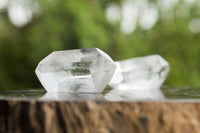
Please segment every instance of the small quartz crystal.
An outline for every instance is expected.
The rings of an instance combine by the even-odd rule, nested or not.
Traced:
[[[146,89],[150,89],[150,90],[154,89],[158,89],[162,85],[166,78],[169,72],[170,68],[169,63],[159,55],[151,55],[149,56],[133,58],[121,61],[117,61],[116,64],[117,64],[117,68],[113,77],[109,84],[111,86],[119,89],[120,90],[129,90],[129,91],[138,89],[140,90],[149,91]]]
[[[79,49],[73,50],[57,51],[52,53],[42,60],[38,65],[35,71],[37,76],[44,87],[47,91],[52,92],[81,92],[98,93],[102,91],[106,86],[109,82],[115,72],[116,66],[115,62],[105,53],[99,49],[97,48],[89,48],[87,49]]]

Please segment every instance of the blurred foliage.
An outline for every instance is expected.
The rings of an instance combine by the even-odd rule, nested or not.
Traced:
[[[120,22],[110,23],[106,17],[106,8],[111,3],[116,3],[119,7],[123,5],[123,0],[105,0],[101,1],[95,0],[76,0],[72,1],[56,0],[37,0],[38,7],[37,11],[33,13],[33,16],[30,22],[20,27],[14,26],[9,17],[8,8],[1,9],[0,14],[0,89],[4,90],[11,89],[38,88],[41,86],[35,75],[34,71],[39,61],[53,51],[57,50],[94,47],[98,47],[108,53],[114,60],[118,60],[138,56],[142,56],[152,54],[159,54],[171,63],[171,71],[165,84],[176,86],[188,85],[193,86],[200,86],[200,60],[200,38],[199,33],[194,34],[188,29],[188,25],[191,19],[200,16],[199,6],[190,6],[190,15],[181,18],[176,16],[170,20],[166,20],[160,17],[153,28],[149,30],[143,30],[139,25],[133,33],[129,34],[124,34],[120,29]],[[182,3],[180,2],[176,5],[177,7]],[[156,4],[156,0],[151,2]],[[30,0],[29,4],[32,4]]]

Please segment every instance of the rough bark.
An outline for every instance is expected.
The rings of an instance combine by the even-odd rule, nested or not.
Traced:
[[[117,102],[94,101],[78,102],[56,102],[22,101],[14,101],[0,100],[0,133],[33,133],[31,132],[38,133],[199,133],[200,129],[200,103],[194,103],[190,102],[186,103],[182,102]]]

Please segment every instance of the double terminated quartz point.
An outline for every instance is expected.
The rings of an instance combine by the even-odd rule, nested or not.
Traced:
[[[115,72],[116,66],[115,62],[105,53],[99,49],[97,48],[90,48],[88,49],[81,49],[61,51],[57,51],[52,53],[42,60],[38,65],[35,72],[45,89],[49,92],[81,92],[98,93],[102,91],[106,86],[109,82],[112,77],[114,72]]]

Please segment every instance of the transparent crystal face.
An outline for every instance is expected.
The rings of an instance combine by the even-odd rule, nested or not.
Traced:
[[[114,72],[116,68],[116,65],[110,57],[105,53],[99,49],[97,48],[90,48],[88,49],[81,49],[61,51],[57,51],[52,53],[41,61],[38,65],[35,71],[40,81],[46,90],[52,92],[85,92],[98,93],[102,91],[109,82],[112,77]]]
[[[115,62],[117,63],[117,69],[112,79],[108,85],[116,87],[121,90],[125,90],[146,89],[144,90],[151,89],[155,89],[160,88],[161,84],[162,85],[166,78],[169,72],[170,68],[169,63],[160,56],[158,55],[153,55],[149,56],[141,57]]]

